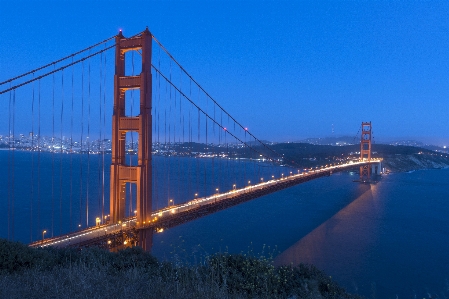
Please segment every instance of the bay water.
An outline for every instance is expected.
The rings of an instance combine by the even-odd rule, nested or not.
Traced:
[[[316,265],[349,291],[373,298],[449,298],[449,169],[435,169],[385,175],[377,184],[360,184],[352,181],[358,177],[353,173],[342,173],[318,179],[259,198],[154,235],[153,253],[157,258],[192,263],[202,262],[208,255],[218,252],[273,255],[275,265],[307,263]],[[42,153],[15,152],[11,163],[11,151],[0,151],[0,237],[27,242],[40,238],[44,228],[49,235],[52,227],[55,235],[94,223],[96,216],[107,213],[108,191],[100,189],[103,182],[109,182],[110,155],[65,155]],[[160,191],[153,202],[154,209],[166,206],[167,198],[187,198],[200,190],[200,197],[214,192],[215,188],[230,190],[233,183],[243,184],[248,180],[269,179],[271,175],[280,176],[285,171],[248,162],[236,164],[230,168],[227,161],[210,161],[198,167],[198,159],[154,157],[153,164],[160,179],[153,188]],[[233,167],[235,182],[227,182],[223,174]],[[190,184],[184,174],[190,172],[195,177]],[[181,187],[166,188],[167,177],[171,177],[170,184]],[[90,215],[86,215],[87,202],[89,207]],[[41,184],[34,183],[38,177]],[[132,205],[128,209],[132,213]]]

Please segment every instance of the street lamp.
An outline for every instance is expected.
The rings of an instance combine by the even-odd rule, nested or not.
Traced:
[[[194,199],[196,199],[198,195],[198,193],[195,193],[194,195]]]
[[[235,192],[236,188],[236,184],[233,184],[233,189]]]
[[[263,181],[263,177],[259,180],[261,180],[262,183]]]
[[[43,230],[42,235],[42,244],[44,241],[44,235],[48,232],[45,230]]]
[[[173,199],[169,199],[168,204],[169,207],[174,204]]]

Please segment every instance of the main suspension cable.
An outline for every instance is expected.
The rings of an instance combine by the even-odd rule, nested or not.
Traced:
[[[162,72],[153,65],[152,64],[153,69],[163,77],[166,81],[168,83],[175,89],[185,98],[193,105],[198,109],[198,113],[202,113],[203,114],[214,123],[220,127],[221,129],[226,130],[226,128],[225,128],[210,116],[202,109],[196,104],[184,93],[176,86],[164,75],[163,76]],[[232,133],[228,131],[228,133],[241,143],[250,148],[255,152],[267,158],[267,160],[272,161],[273,161],[273,159],[268,157],[265,155],[261,153],[245,142]],[[198,125],[199,127],[199,123],[198,121]],[[199,135],[198,137],[199,140]],[[199,130],[198,133],[199,134]]]
[[[88,59],[106,51],[112,48],[115,48],[115,44],[103,49],[98,51],[92,54],[87,56],[68,64],[53,70],[40,76],[34,78],[17,85],[11,87],[2,91],[0,91],[0,95],[9,91],[12,90],[16,89],[20,87],[28,84],[34,81],[38,80],[55,73],[65,69],[76,64],[84,61]]]
[[[241,124],[235,119],[220,105],[215,101],[212,97],[185,69],[170,53],[153,34],[152,37],[153,39],[164,51],[178,66],[206,95],[209,98],[224,112],[238,125],[243,129],[245,130],[245,127]],[[252,133],[248,131],[248,134],[252,137],[267,149],[269,150],[276,155],[280,157],[282,156],[253,135]]]
[[[98,46],[109,41],[109,40],[113,39],[118,35],[115,35],[111,37],[98,43],[79,51],[67,56],[40,67],[15,77],[2,82],[0,82],[0,86],[1,85],[11,82],[28,75],[33,74],[36,72],[56,64],[65,60],[73,57]]]

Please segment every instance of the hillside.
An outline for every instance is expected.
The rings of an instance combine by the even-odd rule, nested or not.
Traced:
[[[305,143],[281,143],[271,146],[275,151],[283,155],[284,163],[295,167],[306,168],[347,161],[351,159],[356,159],[359,157],[360,145],[333,146],[329,145],[316,145]],[[412,146],[398,146],[382,144],[372,144],[373,159],[378,157],[384,159],[384,167],[393,172],[421,169],[438,168],[449,167],[449,154]],[[268,154],[268,150],[262,149],[260,150]]]

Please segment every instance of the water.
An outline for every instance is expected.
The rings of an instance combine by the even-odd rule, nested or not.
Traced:
[[[190,260],[193,252],[196,261],[208,254],[221,251],[235,253],[252,251],[257,254],[264,252],[278,252],[274,262],[278,265],[287,264],[310,263],[325,271],[350,292],[360,294],[370,298],[429,298],[429,294],[443,298],[449,297],[449,182],[449,169],[393,174],[384,177],[377,185],[366,185],[353,183],[351,174],[334,175],[290,188],[217,213],[155,235],[153,253],[160,258],[171,258],[175,253],[178,258]]]
[[[153,254],[162,259],[179,259],[190,262],[198,262],[207,255],[221,251],[236,253],[252,251],[256,254],[270,252],[276,254],[275,264],[313,263],[351,292],[361,294],[369,298],[424,298],[449,297],[449,202],[449,169],[439,169],[387,175],[376,185],[365,185],[351,182],[356,177],[346,173],[333,175],[293,187],[228,209],[168,230],[154,236]],[[40,156],[42,164],[40,175],[42,181],[53,177],[53,183],[41,188],[40,226],[51,227],[52,218],[56,225],[62,219],[63,229],[67,229],[69,216],[59,217],[59,194],[63,191],[63,215],[70,213],[67,205],[72,187],[72,218],[86,221],[84,214],[88,192],[90,207],[97,207],[97,215],[101,210],[102,194],[98,190],[103,177],[101,156],[93,155],[89,157],[89,192],[85,176],[87,165],[86,155],[73,155],[72,165],[81,165],[84,171],[77,170],[74,166],[70,167],[70,155],[59,156],[45,153]],[[201,160],[202,164],[196,170],[198,159],[155,157],[155,171],[158,175],[155,189],[160,190],[153,204],[154,208],[166,205],[167,195],[179,200],[197,191],[213,193],[217,185],[221,191],[232,188],[223,176],[233,168],[240,180],[257,179],[259,175],[268,178],[273,171],[278,176],[281,170],[245,162],[229,167],[226,161]],[[29,223],[36,223],[38,208],[36,201],[37,186],[30,192],[31,179],[38,176],[36,168],[30,169],[30,161],[37,163],[37,157],[27,153],[15,152],[14,190],[15,194],[15,239],[27,242],[30,238]],[[8,209],[8,183],[12,181],[8,176],[8,151],[2,151],[0,155],[1,168],[0,173],[1,210],[0,237],[8,237],[8,223],[6,213]],[[63,172],[72,169],[72,178],[80,178],[81,184],[59,179],[60,164]],[[169,189],[163,182],[169,174],[173,185],[176,179],[181,187]],[[30,201],[33,197],[33,221],[29,220]],[[38,239],[42,231],[38,229],[30,236]],[[109,171],[106,166],[103,179],[108,183]],[[51,209],[51,199],[53,191],[55,209]],[[105,156],[105,166],[110,164],[110,156]],[[188,183],[187,178],[193,175],[192,183]],[[107,202],[108,194],[107,189],[104,196]],[[239,167],[246,171],[235,171]]]
[[[111,155],[64,154],[45,152],[30,152],[1,150],[0,155],[0,214],[0,236],[26,243],[41,239],[44,229],[47,237],[55,236],[94,225],[98,216],[103,220],[108,211]],[[280,167],[261,162],[238,159],[169,157],[155,156],[152,164],[153,174],[153,210],[164,208],[169,204],[179,204],[195,198],[199,198],[234,189],[233,185],[238,188],[259,182],[263,179],[268,180],[273,175],[280,177],[282,173],[288,174],[290,170],[285,167]],[[126,216],[133,216],[136,205],[136,190],[134,185],[128,184],[126,192]],[[129,165],[136,165],[137,155],[128,155],[126,158]]]

